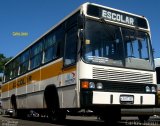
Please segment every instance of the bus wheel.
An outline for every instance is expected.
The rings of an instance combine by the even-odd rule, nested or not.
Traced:
[[[56,121],[64,120],[66,116],[66,114],[65,110],[60,109],[59,104],[58,93],[56,87],[54,85],[50,85],[48,86],[47,86],[44,92],[44,96],[47,107],[48,115],[49,119],[53,122],[58,122]]]
[[[138,118],[140,122],[144,123],[144,122],[149,120],[150,116],[148,115],[139,115]]]

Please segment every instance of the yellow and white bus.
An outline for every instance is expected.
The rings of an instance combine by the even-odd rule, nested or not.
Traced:
[[[65,118],[65,110],[74,111],[84,109],[90,109],[96,114],[101,114],[105,120],[116,119],[116,120],[120,119],[121,113],[121,108],[132,107],[150,107],[155,105],[157,89],[156,82],[156,77],[152,47],[149,23],[145,17],[93,3],[84,3],[72,13],[50,29],[50,30],[40,37],[7,63],[6,62],[5,69],[4,78],[2,86],[2,101],[4,109],[14,108],[14,115],[18,116],[22,116],[26,114],[28,110],[34,110],[40,113],[45,113],[54,121],[60,120]],[[110,115],[111,112],[117,114],[113,115]]]

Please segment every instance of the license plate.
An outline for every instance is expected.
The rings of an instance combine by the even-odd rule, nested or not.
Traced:
[[[132,102],[130,103],[134,102],[134,97],[131,95],[121,95],[120,98],[120,102]]]

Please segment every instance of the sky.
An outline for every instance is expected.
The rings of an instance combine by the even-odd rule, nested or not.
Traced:
[[[160,0],[0,0],[0,53],[4,54],[7,57],[15,56],[16,55],[28,46],[52,27],[78,7],[82,4],[86,2],[90,2],[95,3],[114,8],[144,16],[147,18],[150,24],[151,32],[151,38],[154,50],[155,50],[154,57],[156,58],[160,57],[160,13],[159,15],[160,9]]]

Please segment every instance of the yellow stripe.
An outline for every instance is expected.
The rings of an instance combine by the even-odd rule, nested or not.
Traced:
[[[9,86],[9,88],[7,89],[11,90],[15,88],[16,88],[16,80],[14,80],[8,84]]]
[[[68,72],[74,71],[76,70],[76,66],[74,66],[63,69],[63,61],[59,61],[61,62],[58,62],[54,64],[41,68],[43,69],[37,68],[40,69],[30,74],[26,75],[24,75],[24,76],[17,79],[12,80],[11,82],[7,82],[7,83],[2,85],[2,92],[5,92],[11,90],[15,88],[19,88],[27,85],[30,84],[43,80],[49,79],[49,78],[60,75],[66,73],[70,73]]]
[[[9,90],[9,84],[4,84],[6,85],[2,85],[2,92],[5,92]]]
[[[41,80],[44,80],[52,77],[55,76],[62,74],[62,71],[63,63],[61,60],[60,62],[53,64],[41,70]]]
[[[32,73],[27,76],[27,84],[31,84],[37,82],[41,80],[40,77],[40,70],[36,71]],[[29,80],[29,78],[30,78],[30,79]]]
[[[26,85],[27,85],[27,77],[25,76],[22,77],[17,79],[16,82],[16,86],[17,88],[22,87]]]

